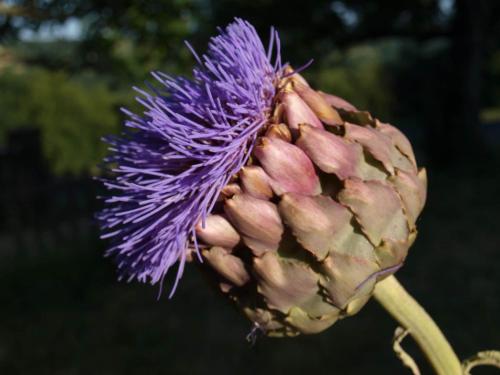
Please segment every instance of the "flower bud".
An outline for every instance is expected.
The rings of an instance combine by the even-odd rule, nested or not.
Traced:
[[[416,220],[425,203],[427,181],[424,169],[418,170],[410,143],[399,130],[376,119],[368,111],[359,111],[344,99],[316,91],[272,50],[279,45],[276,32],[268,54],[250,23],[237,19],[212,41],[194,72],[195,79],[169,78],[161,73],[154,73],[166,95],[144,93],[145,116],[129,113],[132,132],[110,142],[114,153],[108,166],[117,176],[104,184],[118,194],[106,200],[107,207],[99,215],[104,237],[113,239],[108,254],[116,258],[123,277],[156,283],[162,281],[169,268],[179,262],[177,281],[181,275],[186,261],[198,249],[223,294],[238,305],[259,330],[270,336],[291,336],[321,332],[341,317],[354,314],[367,302],[377,282],[400,268],[416,235]],[[206,221],[203,225],[198,218],[206,216]]]
[[[233,187],[229,189],[233,194],[224,198],[224,211],[231,225],[242,239],[233,250],[214,250],[214,264],[206,263],[220,275],[219,284],[223,293],[236,303],[257,328],[267,335],[277,337],[321,332],[341,318],[357,313],[369,299],[377,282],[397,271],[402,265],[416,236],[416,221],[425,203],[427,182],[424,168],[418,171],[411,145],[403,134],[391,125],[382,123],[366,111],[360,111],[342,98],[316,91],[290,67],[285,67],[278,81],[268,120],[259,132],[247,162],[228,186],[239,184],[242,194]],[[226,270],[236,268],[231,257],[241,259],[249,278],[242,287],[237,286],[237,280]],[[231,261],[230,266],[221,266],[223,260]]]
[[[260,166],[247,166],[242,169],[239,174],[241,181],[243,191],[257,198],[262,199],[269,199],[273,196],[273,192],[270,185],[270,178]]]
[[[377,126],[381,133],[388,135],[392,140],[397,149],[405,156],[411,161],[412,165],[416,168],[416,162],[412,147],[410,143],[404,134],[399,130],[393,126],[388,124],[382,123],[377,120],[376,122]]]
[[[374,257],[366,259],[353,256],[349,254],[343,254],[333,253],[321,264],[322,270],[328,277],[328,282],[322,282],[322,285],[326,290],[334,305],[342,309],[344,309],[348,303],[354,299],[370,293],[374,285],[376,280],[369,277],[379,269]],[[358,290],[361,285],[363,285],[363,290]]]
[[[285,76],[289,76],[283,81],[290,82],[298,82],[304,85],[309,86],[308,82],[298,73],[290,66],[286,66],[283,72]]]
[[[200,239],[207,244],[214,246],[221,246],[230,249],[237,245],[240,240],[240,236],[228,221],[220,215],[210,215],[206,218],[204,228],[201,220],[196,227],[196,233],[199,239]]]
[[[406,214],[410,220],[411,226],[414,226],[417,218],[424,206],[426,198],[426,180],[419,176],[425,176],[425,169],[422,169],[417,175],[400,170],[396,170],[396,175],[390,178],[391,181],[397,189],[404,205]]]
[[[302,246],[313,254],[317,259],[322,260],[336,247],[335,237],[340,236],[341,238],[350,227],[350,221],[352,217],[348,209],[339,204],[329,197],[323,196],[316,196],[314,197],[291,193],[288,193],[283,196],[279,206],[279,210],[286,224],[291,228],[294,235]]]
[[[249,281],[250,277],[241,259],[232,255],[225,249],[221,247],[213,247],[209,250],[205,250],[201,253],[208,262],[217,272],[231,283],[237,286],[241,287]]]
[[[281,101],[284,107],[285,116],[289,127],[292,132],[293,133],[297,131],[300,124],[308,124],[314,127],[323,129],[323,125],[317,116],[298,94],[292,91],[284,91],[281,95]]]
[[[267,251],[276,251],[279,245],[284,229],[277,208],[273,203],[253,197],[248,194],[238,194],[229,199],[225,203],[224,210],[232,224],[241,234],[246,245],[257,253],[260,254]]]
[[[317,293],[319,290],[318,277],[312,269],[306,268],[295,262],[281,259],[274,253],[267,253],[262,256],[254,259],[254,267],[259,284],[259,290],[266,299],[267,303],[273,308],[282,312],[286,313],[294,306],[304,311],[312,317],[320,317],[324,315],[338,311],[334,306],[321,302],[321,298]]]
[[[320,184],[313,165],[311,161],[301,149],[280,139],[263,137],[255,148],[254,153],[266,172],[271,178],[271,185],[276,194],[280,195],[286,192],[291,192],[314,195],[319,194],[321,190]]]
[[[345,137],[351,140],[353,140],[365,147],[368,152],[377,160],[381,162],[385,168],[391,175],[394,174],[394,167],[392,162],[391,149],[392,142],[390,138],[384,134],[370,127],[364,127],[348,123],[345,123]]]
[[[313,111],[319,118],[323,123],[330,125],[340,125],[343,121],[337,111],[317,92],[309,87],[309,86],[299,82],[294,82],[293,87],[294,91],[297,92],[302,99]]]
[[[266,132],[266,137],[271,138],[278,138],[283,140],[287,142],[291,142],[292,140],[292,136],[290,131],[287,125],[282,123],[278,124],[271,124]]]
[[[351,209],[359,222],[362,230],[367,236],[372,243],[376,246],[380,244],[382,239],[402,240],[407,238],[409,233],[409,228],[407,218],[403,210],[400,199],[396,191],[389,184],[379,181],[362,181],[358,179],[346,179],[344,188],[339,194],[339,201]]]
[[[357,144],[347,142],[339,136],[322,129],[317,129],[307,125],[300,125],[300,135],[296,143],[311,159],[323,172],[336,174],[341,180],[351,176],[358,176],[357,169],[362,157],[362,148]]]
[[[236,183],[229,183],[228,185],[224,186],[225,187],[221,190],[221,194],[222,198],[229,198],[236,194],[240,194],[242,191],[240,186]]]

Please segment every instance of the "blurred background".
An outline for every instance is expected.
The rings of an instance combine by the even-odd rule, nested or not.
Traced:
[[[498,215],[500,204],[500,2],[494,0],[302,1],[240,0],[88,1],[29,0],[0,2],[0,374],[307,374],[409,374],[392,353],[391,340],[396,323],[374,302],[370,302],[357,316],[340,322],[322,334],[294,339],[259,339],[253,347],[244,340],[251,325],[206,285],[195,266],[190,266],[173,300],[156,299],[158,288],[117,282],[112,260],[101,258],[106,243],[100,241],[92,214],[101,206],[95,198],[102,190],[91,178],[100,172],[96,166],[107,150],[99,138],[105,134],[119,132],[124,118],[117,109],[124,106],[137,110],[131,85],[142,85],[153,69],[189,76],[194,60],[182,42],[187,38],[201,53],[217,26],[225,26],[235,15],[252,21],[266,42],[271,24],[279,28],[284,59],[297,67],[314,58],[314,63],[302,74],[317,87],[336,94],[400,127],[414,143],[420,165],[427,165],[430,183],[428,204],[419,223],[420,235],[398,277],[431,313],[463,359],[481,349],[500,349],[500,231]],[[404,344],[420,363],[423,374],[430,373],[410,338]],[[475,374],[495,374],[494,370],[478,369]]]

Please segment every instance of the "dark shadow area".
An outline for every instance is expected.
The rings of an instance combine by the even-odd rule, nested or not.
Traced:
[[[173,299],[157,298],[158,287],[117,282],[113,261],[102,257],[107,243],[100,240],[93,214],[101,208],[102,186],[92,178],[99,176],[98,164],[107,151],[100,137],[119,132],[124,118],[118,111],[121,106],[137,109],[131,85],[140,85],[156,69],[175,74],[188,74],[194,60],[181,41],[188,38],[200,53],[217,26],[223,26],[236,15],[251,20],[266,41],[270,25],[276,26],[282,38],[284,59],[299,67],[314,56],[315,62],[302,73],[319,89],[337,94],[401,128],[414,144],[419,164],[428,167],[429,199],[418,224],[419,234],[405,265],[396,276],[435,318],[462,359],[481,349],[500,349],[500,195],[500,3],[492,0],[319,1],[315,2],[234,1],[53,1],[46,2],[16,1],[0,2],[0,374],[407,374],[392,352],[391,341],[396,324],[373,300],[354,317],[339,322],[322,334],[288,339],[259,338],[252,347],[245,339],[252,325],[210,287],[195,265],[190,264]],[[423,375],[431,372],[409,337],[403,344],[420,364]],[[473,374],[495,374],[496,370],[479,368]]]

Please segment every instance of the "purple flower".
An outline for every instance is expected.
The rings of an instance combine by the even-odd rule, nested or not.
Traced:
[[[149,93],[136,89],[142,95],[137,99],[145,108],[142,116],[123,110],[130,118],[126,122],[127,130],[120,136],[106,138],[112,155],[104,160],[113,177],[104,180],[104,184],[110,191],[110,197],[105,200],[106,206],[98,215],[103,233],[101,238],[110,238],[111,244],[105,255],[115,257],[122,278],[154,284],[162,280],[171,266],[178,263],[177,277],[171,293],[172,295],[183,272],[188,247],[193,246],[197,251],[195,227],[200,220],[204,221],[214,206],[221,190],[244,165],[254,147],[258,132],[266,122],[270,113],[276,85],[281,77],[283,69],[281,62],[277,32],[272,29],[269,47],[266,51],[253,26],[239,18],[210,40],[207,53],[199,58],[189,45],[199,65],[193,71],[193,79],[169,76],[160,72],[151,73],[162,86]],[[271,63],[273,53],[275,62]]]

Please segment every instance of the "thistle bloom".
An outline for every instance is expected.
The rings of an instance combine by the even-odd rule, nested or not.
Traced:
[[[207,54],[199,58],[191,80],[169,77],[161,73],[152,74],[163,86],[150,94],[139,90],[142,95],[138,100],[146,108],[142,117],[128,112],[130,132],[109,140],[113,154],[108,160],[115,177],[103,183],[116,194],[106,200],[107,208],[99,215],[105,236],[113,242],[108,254],[115,257],[123,277],[155,283],[161,280],[172,265],[179,264],[174,290],[190,252],[196,253],[223,293],[236,303],[256,327],[272,337],[321,332],[339,319],[357,312],[371,296],[376,283],[400,268],[416,235],[415,222],[427,198],[425,169],[418,169],[410,143],[399,130],[372,117],[339,97],[316,91],[290,66],[281,64],[278,36],[274,30],[266,52],[252,25],[238,19],[210,41]]]
[[[107,207],[98,216],[104,233],[102,238],[111,238],[112,244],[106,254],[116,258],[121,277],[154,284],[162,280],[169,268],[178,263],[176,284],[181,277],[190,245],[196,246],[195,226],[200,219],[204,222],[216,203],[221,191],[248,160],[258,133],[268,120],[276,90],[275,86],[282,70],[277,33],[273,30],[267,53],[254,29],[248,22],[238,19],[218,36],[211,39],[207,53],[200,58],[193,52],[199,65],[193,71],[193,80],[171,76],[156,71],[152,75],[161,83],[161,89],[153,89],[153,94],[137,89],[142,96],[136,99],[146,108],[142,117],[123,109],[130,119],[125,123],[131,130],[118,137],[107,137],[112,155],[105,160],[115,175],[113,179],[104,181],[105,186],[115,192],[106,201]],[[270,63],[274,51],[275,61]]]

